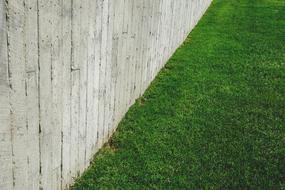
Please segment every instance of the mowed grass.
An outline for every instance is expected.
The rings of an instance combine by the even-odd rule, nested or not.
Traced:
[[[91,166],[70,190],[117,189],[270,189],[285,189],[285,0],[214,0],[210,8],[182,46],[177,51],[165,66],[147,91],[128,112],[110,141],[95,157]]]

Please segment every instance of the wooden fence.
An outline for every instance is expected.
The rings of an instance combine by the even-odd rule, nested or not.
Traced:
[[[33,189],[52,190],[63,189],[73,182],[74,178],[81,174],[88,166],[92,157],[109,138],[124,115],[137,98],[143,93],[159,71],[196,24],[210,4],[212,0],[0,0],[0,156],[0,190],[35,190]]]

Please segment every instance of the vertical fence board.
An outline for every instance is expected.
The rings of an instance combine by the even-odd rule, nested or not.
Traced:
[[[27,162],[28,155],[25,150],[27,146],[26,114],[25,99],[26,101],[26,89],[25,80],[26,76],[25,63],[25,38],[24,34],[25,26],[25,7],[23,1],[10,0],[12,1],[7,2],[8,14],[8,37],[9,61],[10,83],[10,88],[11,122],[12,145],[13,167],[14,189],[27,189],[28,187],[28,160]]]
[[[108,26],[109,28],[108,21],[108,6],[109,8],[108,0],[104,0],[102,3],[102,37],[101,56],[101,69],[100,71],[102,75],[100,75],[101,79],[101,95],[102,109],[99,110],[102,110],[102,136],[100,144],[100,146],[106,142],[108,134],[107,125],[107,119],[108,119],[106,115],[107,111],[107,92],[106,94],[107,88],[107,75],[106,77],[107,71],[107,61],[108,35]]]
[[[95,20],[94,18],[95,24],[95,53],[94,72],[94,106],[96,110],[95,111],[95,117],[94,136],[93,134],[94,139],[93,141],[94,147],[94,151],[98,151],[98,145],[99,139],[101,136],[101,132],[99,126],[99,116],[100,116],[99,111],[99,107],[100,87],[100,74],[101,54],[101,45],[102,37],[101,14],[101,10],[100,1],[102,0],[96,0],[95,3]]]
[[[82,133],[80,128],[84,128],[86,126],[80,126],[80,118],[81,114],[84,116],[82,105],[80,101],[81,96],[80,95],[84,96],[84,93],[80,93],[83,87],[81,81],[81,69],[84,70],[85,56],[83,54],[82,47],[84,44],[81,25],[82,19],[82,1],[72,1],[72,43],[72,49],[71,72],[71,134],[70,167],[70,172],[72,177],[76,177],[79,173],[80,169],[79,168],[79,158],[80,140],[80,136]]]
[[[88,77],[88,45],[90,42],[88,41],[89,37],[89,22],[88,15],[89,5],[88,0],[84,0],[86,1],[81,1],[80,10],[80,21],[80,25],[78,26],[80,31],[80,36],[79,41],[77,41],[79,47],[78,48],[78,52],[76,60],[80,70],[80,87],[79,102],[80,106],[79,115],[79,131],[78,138],[79,136],[78,143],[78,172],[81,173],[84,171],[85,165],[86,138],[87,120],[87,95],[88,89],[87,91]]]
[[[28,189],[34,190],[39,189],[40,160],[39,139],[39,91],[38,78],[39,74],[38,65],[38,33],[37,0],[26,0],[25,3],[25,34],[25,47],[26,79],[26,115],[27,141],[27,149],[26,149],[28,156]]]
[[[96,125],[96,122],[95,117],[96,119],[95,113],[97,113],[97,109],[95,105],[95,90],[94,92],[95,67],[95,22],[92,18],[95,16],[96,2],[94,1],[88,1],[88,27],[89,25],[88,32],[88,47],[87,74],[87,96],[86,103],[87,107],[86,110],[87,114],[86,133],[86,144],[85,161],[85,165],[86,167],[89,163],[91,158],[94,150],[94,144],[95,140],[94,138],[95,134],[94,133]]]
[[[106,135],[107,139],[106,140],[111,136],[112,132],[111,127],[112,129],[113,117],[113,105],[112,88],[112,56],[113,36],[113,4],[111,0],[109,0],[108,3],[108,11],[107,22],[108,26],[107,43],[107,55],[106,63],[107,61],[106,76],[106,105],[107,109],[105,117],[107,118],[106,122]]]
[[[102,33],[106,31],[106,30],[103,13],[103,0],[98,0],[97,3],[96,9],[98,15],[99,13],[98,20],[96,16],[96,24],[98,27],[99,39],[98,43],[100,44],[100,48],[98,56],[100,57],[99,68],[99,87],[98,106],[98,136],[97,147],[101,147],[103,143],[104,133],[104,91],[105,83],[104,85],[105,79],[105,61],[106,45],[105,38],[106,34]]]
[[[9,84],[8,63],[8,53],[7,40],[8,28],[7,24],[6,19],[7,10],[5,5],[5,1],[1,0],[0,3],[0,122],[1,120],[0,134],[0,189],[7,190],[12,189],[13,187],[12,161],[12,149],[11,134],[10,115],[9,92],[10,88]]]
[[[71,157],[70,159],[71,151],[71,65],[71,49],[72,45],[71,38],[72,40],[71,33],[71,21],[72,7],[71,0],[66,1],[62,1],[62,21],[61,26],[62,26],[61,30],[62,36],[61,42],[62,54],[62,74],[63,78],[62,95],[62,103],[63,107],[62,112],[62,125],[61,138],[62,142],[61,147],[62,149],[61,154],[61,161],[62,169],[61,173],[62,181],[61,183],[62,189],[66,188],[69,183],[70,183],[72,179],[70,171],[70,163]]]
[[[61,15],[62,15],[61,10],[61,5],[59,1],[56,0],[52,2],[52,21],[51,19],[52,24],[51,28],[52,32],[51,43],[51,83],[52,105],[52,124],[51,128],[52,142],[52,175],[51,173],[52,180],[51,185],[52,183],[52,189],[59,189],[61,186],[61,141],[62,119],[62,90],[63,82],[62,73],[63,69],[62,60],[61,37],[62,39],[61,32],[61,22],[62,24]]]

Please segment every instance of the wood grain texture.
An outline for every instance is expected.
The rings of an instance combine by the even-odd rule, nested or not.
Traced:
[[[27,141],[27,145],[26,152],[27,150],[28,173],[28,189],[35,190],[39,189],[40,156],[39,141],[39,92],[38,86],[39,81],[38,78],[39,74],[38,63],[38,30],[37,23],[38,25],[37,8],[37,0],[25,0],[25,26],[24,30],[26,31],[24,36],[25,40],[25,59],[26,75],[25,79],[26,93],[26,121]]]
[[[70,184],[72,180],[71,172],[70,168],[71,158],[70,159],[71,151],[71,93],[71,71],[72,63],[71,65],[72,41],[72,37],[71,33],[72,29],[71,21],[72,15],[72,0],[62,1],[62,9],[61,37],[62,35],[61,43],[61,47],[62,55],[61,53],[62,71],[63,82],[62,91],[62,120],[61,141],[62,139],[61,146],[61,163],[62,167],[61,172],[61,183],[62,189],[66,188]]]
[[[8,41],[9,59],[10,93],[10,113],[11,129],[12,139],[11,137],[12,144],[13,168],[12,166],[13,177],[13,181],[14,189],[28,189],[28,152],[26,151],[27,145],[27,137],[26,114],[26,107],[25,103],[26,97],[26,87],[25,80],[26,76],[25,51],[25,37],[24,33],[25,29],[25,7],[23,1],[12,0],[7,3],[8,19]]]
[[[52,189],[53,184],[50,182],[54,181],[52,180],[53,170],[52,172],[53,163],[52,165],[53,159],[53,118],[52,87],[52,75],[53,77],[52,68],[53,63],[52,52],[52,47],[53,33],[52,29],[53,15],[53,0],[39,0],[38,4],[39,24],[39,66],[40,70],[39,73],[40,77],[39,78],[40,112],[40,168],[40,187],[44,189]]]
[[[12,158],[12,148],[11,135],[10,112],[10,105],[9,101],[10,97],[9,94],[10,90],[9,77],[9,71],[7,39],[8,32],[7,17],[6,18],[7,12],[6,6],[4,0],[1,0],[0,3],[0,124],[1,122],[0,131],[0,189],[8,190],[13,188],[13,181]]]

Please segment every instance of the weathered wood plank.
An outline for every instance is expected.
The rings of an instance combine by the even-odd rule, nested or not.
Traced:
[[[94,18],[95,24],[95,46],[94,48],[95,52],[94,71],[94,106],[95,110],[94,114],[95,120],[93,139],[93,152],[97,151],[99,147],[98,146],[99,139],[101,136],[101,132],[99,126],[99,115],[100,117],[99,109],[100,83],[100,74],[101,54],[101,43],[102,39],[101,10],[100,1],[102,0],[96,0],[95,3],[95,20]]]
[[[79,143],[78,158],[78,162],[79,172],[81,173],[84,171],[85,165],[86,138],[87,120],[87,95],[88,73],[88,43],[91,43],[88,41],[89,35],[89,28],[88,15],[89,5],[88,0],[85,1],[81,1],[80,12],[80,25],[77,27],[80,27],[80,38],[78,42],[79,47],[77,56],[79,57],[75,58],[75,60],[79,62],[75,64],[78,64],[80,69],[80,94],[79,127]]]
[[[95,105],[95,87],[94,89],[95,82],[94,84],[95,76],[95,63],[96,65],[95,58],[95,43],[96,45],[95,38],[95,20],[93,19],[95,16],[96,6],[96,2],[94,1],[88,1],[89,4],[88,9],[88,27],[89,25],[88,34],[88,56],[87,77],[87,103],[87,113],[86,144],[85,163],[86,167],[89,164],[95,149],[94,145],[96,140],[95,129],[97,127],[96,120],[97,116],[95,114],[97,113],[98,109]]]
[[[135,56],[135,61],[136,65],[135,78],[135,97],[138,98],[141,94],[141,76],[142,66],[141,62],[142,58],[142,36],[142,30],[143,24],[142,26],[143,18],[143,9],[144,11],[143,5],[143,1],[136,1],[136,5],[135,10],[137,20],[136,35],[136,40],[135,42],[136,46],[135,51],[136,49]]]
[[[27,139],[27,146],[26,150],[28,155],[27,157],[28,167],[28,189],[39,189],[40,171],[40,163],[39,134],[39,87],[38,52],[38,22],[37,9],[38,9],[36,0],[26,0],[25,3],[25,41],[25,53],[26,75],[26,117]]]
[[[53,116],[52,117],[52,172],[52,181],[50,182],[52,185],[52,189],[61,189],[61,150],[62,152],[61,145],[62,141],[61,137],[62,125],[62,111],[63,113],[62,94],[63,79],[62,76],[63,71],[62,56],[63,56],[62,51],[61,45],[62,33],[61,31],[62,27],[62,12],[61,5],[60,1],[54,0],[52,4],[53,4],[52,11],[52,32],[51,57],[52,61],[51,70],[51,76],[52,112]]]
[[[4,0],[0,1],[0,123],[1,121],[0,133],[0,189],[9,190],[13,188],[13,184],[12,161],[12,150],[11,133],[10,112],[9,93],[10,89],[9,84],[9,76],[8,69],[9,71],[8,60],[8,52],[7,41],[8,29],[6,17],[7,11]]]
[[[53,0],[38,0],[39,28],[39,63],[40,73],[39,71],[40,78],[39,82],[40,116],[40,173],[41,177],[40,182],[40,187],[44,189],[52,189],[52,172],[53,142],[53,130],[52,123],[53,119],[52,108],[52,32],[52,28],[53,14],[52,16],[53,8]]]
[[[124,15],[124,0],[118,0],[115,5],[116,5],[118,12],[116,21],[114,21],[115,25],[114,26],[115,38],[117,38],[118,42],[118,46],[116,58],[116,72],[115,70],[116,76],[116,82],[115,95],[116,99],[115,104],[115,126],[117,126],[120,120],[121,108],[121,91],[122,87],[121,76],[122,68],[121,62],[123,38],[122,37],[123,30],[122,26]]]
[[[71,144],[70,149],[71,147],[70,154],[70,172],[72,177],[74,177],[78,176],[79,170],[79,129],[79,125],[80,119],[79,121],[80,113],[79,114],[80,106],[80,70],[73,70],[71,74]]]
[[[120,5],[122,2],[122,0],[117,0],[119,1],[114,1],[113,5],[114,9],[113,16],[113,25],[112,44],[112,58],[111,63],[112,61],[111,70],[111,79],[112,85],[111,90],[112,88],[111,96],[111,100],[113,105],[112,112],[112,122],[113,122],[111,131],[113,132],[115,128],[117,120],[118,100],[118,79],[118,63],[119,43],[119,37],[120,27],[119,23],[120,19],[120,14],[119,9],[120,11]]]
[[[105,20],[103,14],[103,0],[98,0],[97,3],[96,7],[96,11],[98,15],[96,18],[96,25],[98,25],[97,31],[99,35],[99,39],[98,43],[100,43],[100,49],[99,53],[101,53],[97,56],[100,56],[99,69],[99,82],[98,111],[98,138],[97,145],[99,149],[103,144],[104,132],[104,104],[105,79],[105,74],[106,58],[104,57],[106,53],[106,27],[104,21]]]
[[[130,105],[130,87],[132,79],[131,76],[131,54],[132,49],[129,48],[133,46],[131,36],[132,36],[131,32],[132,22],[132,1],[130,0],[126,0],[125,7],[126,7],[125,16],[124,20],[125,20],[124,24],[125,30],[124,28],[125,40],[125,56],[123,61],[125,65],[125,69],[124,70],[125,74],[123,75],[124,77],[124,96],[123,94],[124,100],[124,109],[123,113],[124,115],[127,111]]]
[[[107,74],[107,66],[107,62],[108,34],[109,25],[108,24],[108,8],[109,6],[108,1],[110,0],[104,0],[102,3],[102,44],[101,49],[102,47],[101,54],[101,68],[100,72],[102,72],[100,76],[101,78],[100,82],[101,81],[102,83],[100,87],[101,89],[101,100],[102,104],[101,104],[103,109],[99,109],[99,111],[102,110],[103,117],[102,118],[103,123],[102,124],[102,136],[100,144],[102,145],[107,141],[108,131],[108,126],[107,107],[108,104],[107,99],[107,81],[108,83]]]
[[[127,25],[128,24],[127,21],[128,9],[127,4],[128,6],[128,0],[124,0],[124,3],[122,8],[123,12],[121,16],[122,16],[122,20],[121,25],[122,29],[121,30],[121,40],[120,51],[118,57],[119,72],[118,79],[119,83],[118,83],[120,87],[119,88],[119,92],[118,96],[119,104],[118,109],[119,107],[118,120],[120,120],[122,118],[125,111],[125,91],[126,79],[125,81],[126,70],[125,68],[126,64],[125,60],[126,56],[127,32],[128,32]]]
[[[130,64],[130,69],[129,74],[130,72],[129,85],[129,90],[128,107],[132,105],[135,101],[136,100],[135,93],[136,72],[136,62],[135,58],[136,50],[136,36],[138,20],[136,10],[137,12],[136,5],[137,7],[136,2],[135,0],[131,0],[131,16],[130,32],[130,44],[128,47],[128,51],[130,52],[130,56],[129,60]]]
[[[71,72],[71,144],[70,149],[71,147],[70,154],[70,173],[73,178],[77,176],[80,170],[79,165],[79,149],[80,144],[79,140],[80,136],[80,127],[85,127],[80,125],[80,117],[81,105],[80,98],[81,92],[80,94],[81,86],[81,62],[84,57],[82,54],[81,42],[82,38],[81,27],[81,17],[82,1],[72,1],[72,22],[71,20],[72,26],[72,49]]]
[[[10,88],[11,122],[12,144],[13,166],[14,189],[28,189],[28,164],[27,159],[28,155],[25,150],[27,146],[26,114],[26,105],[25,107],[26,94],[25,77],[26,79],[25,60],[25,38],[24,34],[25,28],[25,9],[23,1],[11,0],[7,2],[8,14],[8,24],[9,60],[10,82]]]
[[[112,133],[113,117],[113,102],[114,104],[112,93],[113,95],[112,87],[113,89],[112,82],[112,56],[113,36],[113,17],[114,11],[113,2],[109,0],[108,3],[108,18],[107,22],[108,26],[107,43],[107,60],[106,79],[106,86],[107,84],[106,91],[106,102],[107,110],[105,116],[107,118],[107,122],[106,127],[107,127],[106,131],[107,135],[106,134],[107,139],[106,140],[110,137]]]
[[[27,108],[26,106],[27,112],[27,116],[26,120],[27,124],[27,146],[26,150],[28,155],[27,159],[28,165],[28,189],[39,189],[40,169],[40,161],[39,138],[39,122],[38,89],[38,78],[36,73],[27,73],[26,83],[27,95],[26,101],[27,103]]]
[[[72,180],[71,172],[70,167],[71,143],[71,65],[71,50],[72,46],[71,39],[72,39],[71,32],[72,5],[71,0],[62,2],[62,24],[61,35],[62,37],[61,42],[62,54],[61,58],[62,64],[62,75],[63,79],[62,94],[62,107],[63,105],[62,114],[62,126],[61,137],[62,143],[61,145],[62,149],[61,153],[62,153],[61,157],[62,169],[61,173],[62,177],[62,181],[61,183],[62,189],[66,188]]]

